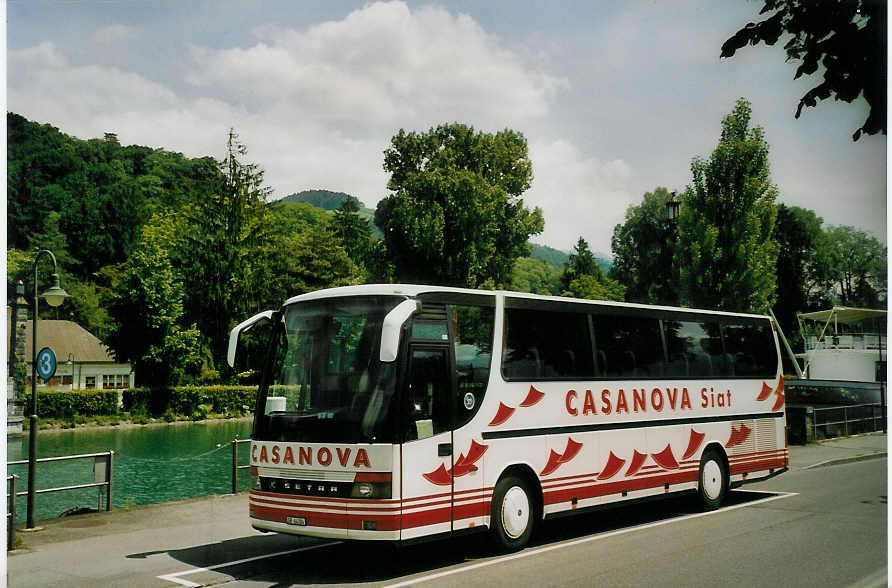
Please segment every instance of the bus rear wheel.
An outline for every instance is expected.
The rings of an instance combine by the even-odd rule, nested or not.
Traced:
[[[724,460],[717,450],[709,449],[703,455],[700,462],[698,492],[703,510],[714,510],[720,507],[724,500],[728,490],[728,477]]]
[[[508,475],[499,480],[495,487],[492,501],[491,530],[496,546],[502,551],[514,551],[523,548],[528,542],[532,534],[535,524],[535,503],[528,483],[523,479],[514,475]]]

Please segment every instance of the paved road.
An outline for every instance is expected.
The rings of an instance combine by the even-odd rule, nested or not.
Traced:
[[[703,516],[691,500],[680,499],[547,522],[531,547],[510,556],[494,555],[482,539],[434,543],[396,551],[365,544],[343,544],[253,532],[245,526],[246,495],[225,496],[117,514],[113,517],[94,516],[57,524],[53,528],[24,538],[34,549],[9,557],[9,586],[165,586],[213,584],[236,586],[334,585],[360,583],[369,586],[427,585],[432,586],[562,586],[712,586],[745,583],[752,586],[886,586],[887,536],[887,461],[885,457],[810,469],[794,468],[786,474],[732,493],[727,508]]]

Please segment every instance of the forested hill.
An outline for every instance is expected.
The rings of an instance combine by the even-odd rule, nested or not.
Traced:
[[[365,204],[360,201],[354,196],[341,192],[337,192],[321,189],[305,190],[297,193],[293,193],[281,199],[283,201],[302,202],[327,210],[332,211],[336,209],[346,200],[352,200],[356,202],[360,208],[365,208]]]

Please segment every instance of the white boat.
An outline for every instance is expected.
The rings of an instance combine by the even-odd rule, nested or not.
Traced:
[[[803,371],[809,380],[822,380],[864,382],[880,382],[886,380],[886,336],[887,312],[883,310],[842,307],[834,307],[830,309],[797,315],[805,344],[805,352],[796,356],[804,360]]]

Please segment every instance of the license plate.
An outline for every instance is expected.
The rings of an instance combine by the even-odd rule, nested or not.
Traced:
[[[299,517],[289,516],[285,519],[287,523],[293,525],[306,526],[307,522],[305,517]]]

